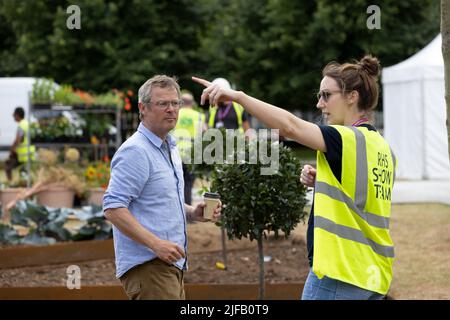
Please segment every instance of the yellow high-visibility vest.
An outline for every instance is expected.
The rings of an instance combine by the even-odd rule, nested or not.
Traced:
[[[334,126],[342,137],[342,166],[341,183],[336,179],[323,152],[317,151],[317,171],[314,200],[314,236],[313,271],[320,280],[324,276],[351,284],[370,291],[386,294],[389,289],[393,273],[392,268],[394,257],[394,247],[389,231],[392,189],[394,181],[396,162],[395,157],[388,144],[378,132],[369,130],[364,127],[354,127]]]
[[[232,102],[233,109],[234,109],[237,116],[238,127],[240,132],[244,134],[243,123],[243,118],[242,120],[244,110],[243,106],[235,102]],[[215,118],[217,111],[218,108],[214,106],[210,106],[209,113],[209,119],[208,124],[210,128],[214,128],[215,126]]]
[[[33,145],[28,146],[28,136],[29,124],[27,120],[23,119],[19,122],[19,126],[22,130],[24,134],[22,142],[17,146],[16,151],[19,163],[26,163],[28,160],[28,153],[30,156],[30,160],[33,161],[35,160],[35,146]]]
[[[193,141],[197,135],[199,135],[202,131],[203,124],[205,121],[205,115],[199,112],[189,108],[181,108],[179,112],[177,124],[173,132],[172,133],[177,140],[177,146],[179,150],[181,158],[183,159],[185,163],[189,163],[188,160],[191,155],[191,149],[193,146]]]

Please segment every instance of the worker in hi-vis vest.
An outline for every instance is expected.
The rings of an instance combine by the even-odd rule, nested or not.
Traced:
[[[236,102],[232,101],[222,101],[215,105],[211,105],[209,110],[208,119],[208,128],[215,128],[238,129],[242,133],[246,132],[250,128],[249,117],[247,113],[241,105]],[[230,84],[226,79],[222,78],[216,78],[213,82],[221,85],[227,88],[231,88]]]
[[[184,91],[181,96],[183,104],[179,111],[178,120],[175,128],[173,132],[174,137],[177,139],[177,147],[180,153],[183,163],[184,189],[185,203],[191,205],[192,199],[192,189],[195,178],[194,173],[189,170],[187,163],[191,163],[187,159],[193,160],[191,156],[194,145],[194,138],[199,135],[206,129],[205,116],[203,113],[194,110],[195,102],[193,95],[189,91]]]
[[[10,182],[12,179],[12,170],[17,167],[26,164],[28,161],[28,157],[30,157],[30,161],[35,161],[35,146],[29,145],[28,134],[29,128],[29,124],[25,117],[25,110],[21,107],[17,107],[14,111],[13,116],[14,120],[18,122],[18,126],[16,136],[13,144],[10,149],[10,154],[8,159],[5,164],[5,169],[7,178]]]
[[[300,179],[303,184],[314,187],[313,202],[307,232],[307,245],[311,268],[303,290],[302,299],[310,300],[335,299],[383,299],[389,290],[393,274],[394,248],[390,233],[391,200],[395,174],[396,160],[390,146],[371,123],[372,114],[378,103],[380,65],[377,58],[367,55],[357,62],[341,64],[333,62],[323,68],[317,106],[326,120],[327,125],[319,125],[305,121],[282,109],[256,99],[242,92],[229,89],[199,78],[192,79],[208,88],[202,92],[201,101],[210,100],[211,104],[230,100],[238,102],[251,114],[271,128],[279,129],[280,134],[317,151],[317,167],[305,166]]]

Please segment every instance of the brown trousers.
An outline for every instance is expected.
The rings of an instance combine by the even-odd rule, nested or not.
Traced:
[[[170,265],[157,258],[142,264],[134,267],[126,272],[120,279],[121,282],[127,295],[130,300],[184,300],[185,298],[183,275],[183,271],[172,265]]]
[[[8,181],[11,181],[12,179],[12,170],[19,166],[20,164],[18,160],[18,157],[16,152],[11,152],[8,159],[5,162],[5,170]]]

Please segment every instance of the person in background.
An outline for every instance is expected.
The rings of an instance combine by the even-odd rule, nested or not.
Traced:
[[[192,161],[191,156],[194,144],[194,138],[200,134],[206,129],[205,124],[205,115],[198,111],[194,110],[195,103],[193,95],[190,92],[186,91],[182,93],[181,98],[183,102],[183,106],[180,108],[178,118],[177,124],[173,132],[174,137],[177,139],[177,146],[181,156],[183,163],[184,191],[185,203],[192,205],[192,190],[195,179],[195,174],[190,171],[188,164]]]
[[[30,161],[35,161],[35,145],[29,145],[28,136],[29,124],[25,117],[25,112],[22,107],[18,107],[14,110],[13,115],[14,120],[18,123],[17,133],[14,141],[10,149],[9,157],[5,164],[5,170],[8,181],[12,181],[12,173],[13,169],[18,167],[27,163],[30,157]]]
[[[216,105],[211,103],[208,116],[208,128],[215,128],[238,129],[240,132],[244,133],[250,128],[249,117],[247,113],[242,106],[238,103],[234,101],[228,100],[230,101],[219,101]],[[220,85],[225,88],[231,89],[229,82],[223,78],[217,78],[212,83]]]

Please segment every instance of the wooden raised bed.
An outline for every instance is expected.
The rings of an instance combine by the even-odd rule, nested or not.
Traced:
[[[114,259],[115,255],[113,242],[112,238],[107,240],[92,240],[69,242],[60,242],[49,245],[43,245],[20,247],[11,246],[6,248],[0,249],[0,269],[22,267],[29,267],[43,265],[63,263],[78,262],[98,260],[109,259]],[[189,253],[213,253],[219,251],[216,249],[208,249],[204,250],[190,250]],[[240,250],[238,247],[226,250],[229,252]]]
[[[15,288],[0,288],[0,300],[126,300],[127,298],[121,286],[85,286],[80,289],[70,290],[64,287],[37,287]],[[259,287],[258,284],[185,284],[186,300],[257,300]],[[299,300],[304,284],[302,283],[286,283],[284,284],[266,284],[266,299],[271,300]]]
[[[96,240],[72,242],[62,242],[51,245],[39,246],[17,247],[11,247],[0,249],[0,269],[30,266],[35,266],[51,264],[74,262],[107,259],[114,258],[113,240],[109,239],[107,240]]]
[[[96,260],[107,259],[114,259],[113,240],[98,240],[56,243],[52,245],[21,247],[9,247],[0,249],[0,269],[5,268],[27,267],[54,264]],[[109,286],[82,286],[80,290],[74,289],[70,290],[62,286],[32,287],[0,287],[0,300],[123,300],[127,299],[122,287],[115,285]],[[187,300],[258,300],[259,284],[199,284],[187,283],[185,287]],[[296,283],[266,284],[266,300],[298,300],[304,287],[304,282],[294,282]],[[202,250],[202,252],[213,252],[218,250]]]

